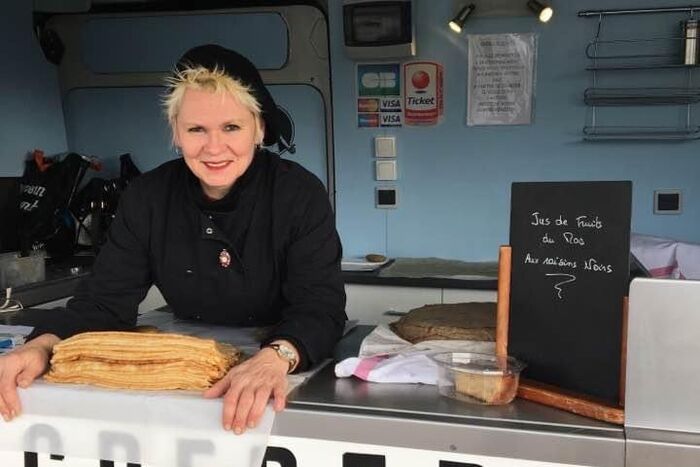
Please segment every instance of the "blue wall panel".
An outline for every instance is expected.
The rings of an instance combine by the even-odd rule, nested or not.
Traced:
[[[164,71],[170,70],[181,55],[194,45],[214,43],[237,50],[261,69],[280,69],[287,61],[287,26],[279,14],[213,14],[209,15],[190,15],[156,16],[129,18],[101,18],[88,21],[82,32],[83,61],[88,68],[95,72],[102,73]]]
[[[37,41],[32,32],[32,2],[24,0],[10,0],[2,3],[2,14],[0,14],[0,30],[2,34],[0,42],[0,54],[2,61],[0,68],[0,176],[17,176],[22,174],[26,154],[36,148],[42,149],[49,155],[65,151],[66,147],[66,139],[56,69],[45,60]]]

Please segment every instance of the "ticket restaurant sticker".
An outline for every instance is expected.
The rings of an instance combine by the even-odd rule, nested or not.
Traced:
[[[357,120],[359,128],[398,127],[402,126],[403,120],[401,85],[401,65],[396,63],[358,64],[356,85],[357,93]]]
[[[440,120],[443,114],[443,68],[440,63],[428,61],[415,61],[404,63],[403,72],[405,92],[404,99],[404,124],[414,126],[429,126],[437,124]]]

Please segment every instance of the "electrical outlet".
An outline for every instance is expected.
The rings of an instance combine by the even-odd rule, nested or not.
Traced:
[[[375,200],[376,204],[376,208],[387,209],[392,209],[397,207],[398,203],[398,191],[396,187],[377,187]]]
[[[681,195],[681,190],[675,189],[666,189],[662,190],[654,190],[654,214],[679,214],[682,212]]]

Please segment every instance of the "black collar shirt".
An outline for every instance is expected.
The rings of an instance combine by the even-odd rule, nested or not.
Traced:
[[[345,294],[340,268],[342,250],[326,190],[316,177],[296,163],[282,159],[278,155],[263,150],[257,152],[250,167],[223,199],[212,202],[206,199],[196,178],[181,159],[171,161],[135,179],[122,196],[117,214],[110,228],[107,241],[97,258],[92,275],[83,281],[60,318],[27,314],[24,320],[39,324],[42,332],[51,332],[63,338],[87,330],[130,329],[136,324],[138,306],[152,284],[156,285],[177,317],[221,325],[240,326],[269,326],[270,331],[262,344],[278,339],[289,339],[302,354],[299,369],[303,370],[329,356],[343,329],[345,320]]]

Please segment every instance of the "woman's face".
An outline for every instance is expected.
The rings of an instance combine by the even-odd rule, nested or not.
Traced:
[[[256,134],[256,117],[252,112],[227,93],[218,93],[188,88],[183,95],[179,111],[175,121],[175,144],[180,147],[188,167],[200,181],[205,195],[212,199],[221,199],[227,194],[235,182],[248,168],[252,161],[255,149],[255,143],[262,138]]]

